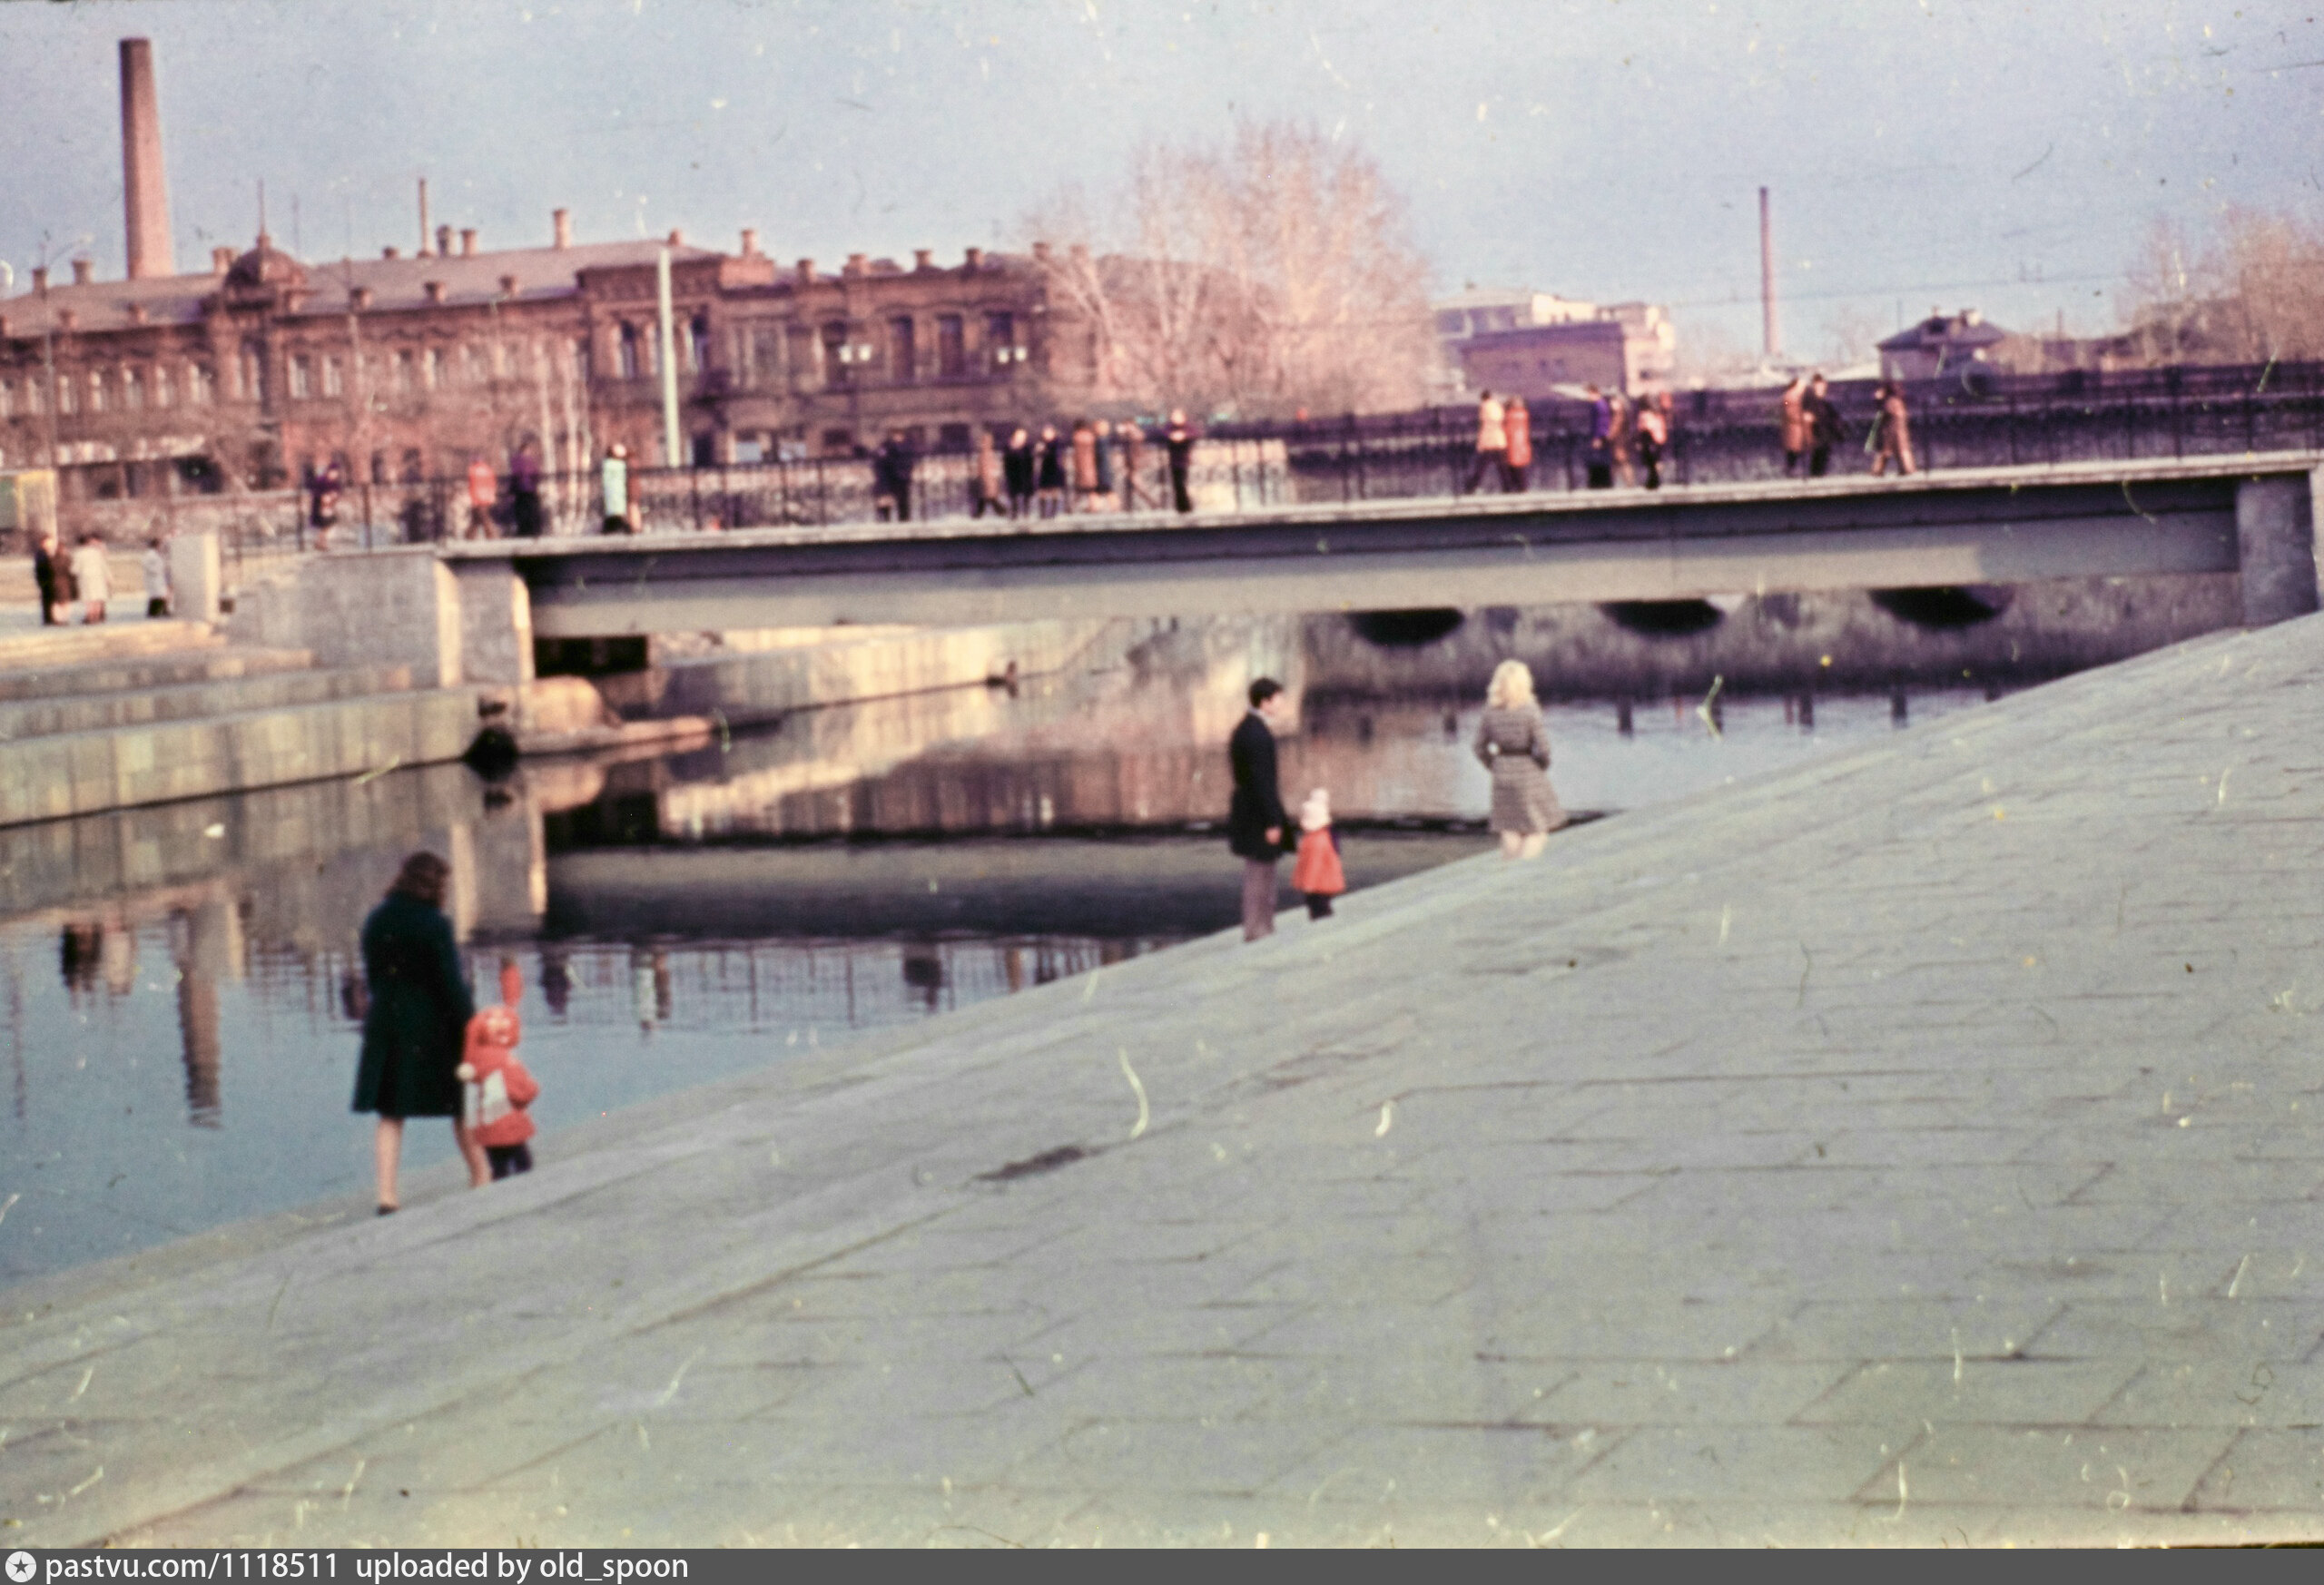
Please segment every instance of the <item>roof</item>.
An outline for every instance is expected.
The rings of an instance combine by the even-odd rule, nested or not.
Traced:
[[[136,323],[131,310],[143,305],[148,324],[195,323],[202,319],[203,303],[232,281],[239,286],[263,276],[265,285],[286,284],[302,275],[308,295],[300,312],[344,313],[350,288],[369,288],[372,312],[428,308],[427,283],[442,282],[446,307],[503,300],[502,277],[514,276],[517,299],[570,295],[581,270],[651,265],[665,244],[656,239],[623,241],[499,251],[441,257],[355,260],[302,265],[270,245],[242,254],[227,276],[214,272],[59,285],[0,300],[10,337],[36,336],[56,327],[63,312],[74,313],[75,331],[125,330]],[[670,249],[674,261],[722,257],[715,250],[684,244]]]
[[[1984,320],[1972,310],[1956,316],[1935,315],[1877,344],[1882,352],[1900,352],[1928,349],[1974,349],[1992,346],[2006,339],[2007,332]]]

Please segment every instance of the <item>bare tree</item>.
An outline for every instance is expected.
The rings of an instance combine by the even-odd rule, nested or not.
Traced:
[[[1027,216],[1027,231],[1069,244],[1042,251],[1050,290],[1085,348],[1077,349],[1096,399],[1251,413],[1372,410],[1409,406],[1422,398],[1433,349],[1426,308],[1427,263],[1409,240],[1403,204],[1368,154],[1306,126],[1244,120],[1223,148],[1151,143],[1138,150],[1120,187],[1098,204],[1068,188]]]
[[[2324,229],[2295,213],[2230,209],[2221,217],[2214,238],[2201,245],[2167,219],[2155,222],[2129,272],[2130,290],[2124,302],[2125,334],[2133,355],[2151,364],[2221,361],[2236,363],[2324,358]]]

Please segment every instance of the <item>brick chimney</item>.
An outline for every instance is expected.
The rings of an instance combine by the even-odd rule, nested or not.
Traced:
[[[464,228],[459,231],[461,257],[469,257],[475,255],[478,232],[475,228]]]
[[[515,274],[503,274],[499,279],[500,289],[504,297],[512,298],[517,295],[518,279]]]
[[[925,271],[932,269],[932,249],[915,249],[913,252],[915,271]]]
[[[48,269],[44,266],[36,266],[30,271],[34,291],[37,293],[45,292],[48,285]]]
[[[133,302],[127,307],[128,317],[133,324],[143,325],[148,322],[149,316],[146,305],[142,302]]]
[[[979,247],[970,247],[965,250],[964,270],[972,273],[982,267],[982,250]]]
[[[74,330],[77,325],[77,311],[70,307],[59,310],[57,318],[61,329],[69,331]]]
[[[743,257],[752,258],[758,256],[758,233],[754,228],[743,228],[741,232],[741,253]]]
[[[868,270],[868,255],[861,252],[848,254],[842,271],[842,274],[851,277],[863,275]]]
[[[150,42],[143,38],[121,39],[119,47],[128,277],[133,279],[167,277],[175,274],[167,202],[162,138]]]
[[[668,234],[667,241],[667,245],[674,248],[684,246],[684,234],[681,229],[673,228]]]
[[[436,230],[436,254],[439,257],[450,257],[453,229],[449,224],[439,224]]]
[[[223,246],[213,246],[211,251],[211,268],[213,274],[224,275],[231,266],[233,257],[232,249]]]
[[[428,281],[424,283],[424,289],[427,300],[432,303],[441,303],[445,300],[446,290],[445,283],[440,281]]]
[[[396,260],[400,257],[399,249],[393,245],[387,245],[382,248],[381,256],[383,260]]]
[[[815,278],[814,260],[809,258],[801,258],[796,263],[796,273],[798,283],[803,286],[812,284]]]
[[[1032,245],[1032,257],[1037,263],[1045,264],[1049,262],[1052,251],[1050,244],[1045,241],[1036,241]]]
[[[572,246],[572,230],[569,209],[558,208],[552,212],[554,248],[566,249]]]
[[[94,264],[92,260],[84,257],[74,259],[72,262],[74,285],[85,285],[92,283],[94,277]]]
[[[352,308],[358,310],[368,310],[372,304],[374,293],[373,289],[368,286],[359,286],[352,289],[350,295],[350,303]]]

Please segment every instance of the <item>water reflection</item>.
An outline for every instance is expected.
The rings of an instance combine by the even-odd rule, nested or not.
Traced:
[[[537,1110],[551,1157],[556,1127],[844,1038],[1039,986],[1233,924],[1238,878],[1215,832],[1227,795],[1223,744],[1251,672],[1284,660],[1245,651],[1002,692],[980,689],[821,713],[675,754],[533,764],[495,787],[454,766],[0,831],[0,964],[11,1101],[0,1135],[0,1198],[24,1196],[0,1222],[0,1284],[365,1185],[365,1133],[347,1104],[364,999],[356,935],[405,853],[425,846],[453,861],[450,914],[484,974],[506,950],[528,984],[526,1059],[546,1086]],[[1347,823],[1346,866],[1357,889],[1484,850],[1489,781],[1468,750],[1476,715],[1469,700],[1309,697],[1282,749],[1286,789],[1328,786]],[[1659,802],[1887,731],[1907,719],[1903,696],[1621,700],[1550,707],[1554,778],[1569,808],[1607,810]],[[1976,694],[1914,694],[1918,719],[1975,702]],[[434,1136],[414,1137],[415,1164],[448,1152]]]

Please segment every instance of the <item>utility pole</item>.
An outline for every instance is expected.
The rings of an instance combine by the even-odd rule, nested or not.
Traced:
[[[657,290],[665,466],[673,468],[683,466],[679,459],[680,433],[672,292],[671,252],[665,245],[657,254]]]
[[[1758,189],[1763,310],[1763,357],[1771,363],[1781,355],[1774,253],[1771,227],[1769,190],[1763,186]]]

